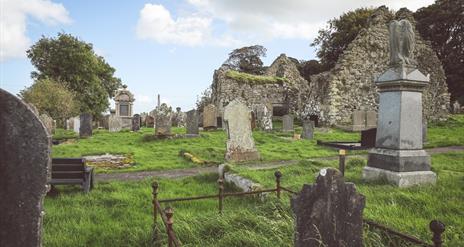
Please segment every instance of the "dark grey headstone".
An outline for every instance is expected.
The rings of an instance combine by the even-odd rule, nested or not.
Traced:
[[[84,113],[80,115],[80,120],[79,135],[81,138],[84,137],[88,137],[92,136],[92,115],[89,113]]]
[[[186,121],[186,133],[189,134],[199,134],[199,119],[197,111],[193,109],[193,110],[188,111],[186,114],[187,114]]]
[[[47,192],[47,182],[50,175],[50,154],[51,138],[43,124],[29,106],[16,97],[0,88],[0,172],[1,176],[0,183],[0,246],[41,246],[42,219],[43,199]]]
[[[141,122],[141,118],[139,114],[135,114],[134,116],[133,114],[132,121],[132,125],[131,130],[134,131],[139,131],[140,129]]]
[[[304,139],[313,139],[314,135],[314,129],[315,125],[314,121],[308,120],[303,120],[302,123],[303,130],[302,135],[301,137]]]
[[[294,119],[292,115],[287,114],[282,117],[282,131],[285,132],[293,132],[294,130]]]
[[[354,247],[363,246],[363,222],[362,217],[365,204],[365,197],[357,192],[354,184],[350,183],[345,183],[343,176],[339,171],[333,168],[327,168],[321,170],[315,184],[311,185],[305,184],[299,194],[291,199],[291,205],[296,217],[296,224],[295,241],[294,246],[298,247],[315,246],[347,246]]]

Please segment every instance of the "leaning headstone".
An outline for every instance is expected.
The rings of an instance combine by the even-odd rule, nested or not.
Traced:
[[[314,131],[315,125],[314,121],[308,120],[303,120],[302,123],[303,132],[302,133],[301,138],[306,139],[313,139],[314,135]]]
[[[362,179],[369,181],[386,181],[400,187],[405,187],[422,184],[435,184],[437,175],[431,171],[431,158],[423,148],[423,136],[422,93],[431,79],[419,71],[413,56],[415,43],[413,27],[408,20],[390,22],[390,66],[375,82],[379,92],[379,113],[375,147],[369,151],[367,165],[363,170]]]
[[[122,130],[123,124],[123,123],[120,117],[116,116],[115,111],[111,111],[111,115],[109,116],[108,121],[109,132],[118,132]]]
[[[51,117],[44,113],[45,114],[41,114],[39,118],[45,126],[49,134],[53,134],[54,130],[54,121]]]
[[[198,122],[199,120],[197,112],[194,108],[193,110],[188,111],[186,114],[186,133],[189,135],[198,135],[199,133],[199,124]]]
[[[38,117],[26,103],[0,88],[0,172],[3,176],[0,180],[0,246],[12,246],[31,247],[41,246],[43,200],[48,190],[47,182],[50,177],[50,166],[51,138],[45,127]]]
[[[132,121],[132,126],[131,130],[134,131],[139,131],[140,129],[141,122],[141,118],[139,114],[135,114],[134,116],[133,114]]]
[[[80,127],[80,118],[81,117],[77,116],[73,118],[73,128],[74,132],[78,133],[79,135]]]
[[[203,128],[206,130],[212,129],[216,129],[217,127],[217,110],[215,105],[211,104],[208,105],[203,108]]]
[[[354,184],[345,182],[342,174],[337,170],[333,168],[325,168],[320,171],[315,184],[310,185],[304,184],[302,189],[296,196],[291,199],[291,203],[292,209],[295,215],[296,226],[294,240],[294,246],[298,247],[315,246],[324,246],[335,247],[342,246],[359,247],[363,246],[363,210],[365,206],[365,197],[357,192]]]
[[[155,121],[153,116],[148,115],[147,117],[146,115],[145,124],[147,128],[154,128],[154,121]]]
[[[352,123],[351,130],[354,131],[361,131],[365,129],[366,123],[366,112],[362,110],[357,110],[352,112]]]
[[[80,124],[79,135],[82,139],[84,137],[88,137],[92,136],[92,114],[88,113],[84,113],[80,115]]]
[[[252,137],[252,133],[250,121],[251,121],[251,111],[244,103],[237,99],[235,99],[226,106],[224,112],[224,120],[226,124],[226,129],[228,138],[227,142],[226,159],[237,162],[256,160],[260,157]]]
[[[171,131],[172,121],[171,123],[172,117],[172,108],[167,105],[168,104],[162,103],[158,109],[157,108],[155,123],[156,121],[155,132],[155,136],[161,138],[171,136]]]
[[[283,124],[282,131],[285,132],[293,132],[294,130],[294,119],[292,115],[287,114],[282,117],[282,126]]]
[[[365,129],[377,128],[377,112],[375,111],[366,111],[365,116],[366,114],[366,125]]]

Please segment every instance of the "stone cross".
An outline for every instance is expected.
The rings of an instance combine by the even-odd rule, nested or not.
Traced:
[[[211,104],[208,105],[203,108],[203,127],[205,130],[212,129],[216,129],[217,127],[217,109],[215,105]]]
[[[294,130],[294,119],[292,115],[287,114],[282,117],[282,122],[283,126],[282,131],[285,132],[293,132]]]
[[[229,160],[237,162],[255,160],[259,159],[259,155],[252,137],[252,133],[250,121],[251,121],[251,111],[242,101],[235,99],[226,106],[224,112],[224,120],[226,124],[226,128],[228,137],[227,143],[226,160]]]
[[[171,136],[172,116],[172,108],[167,105],[166,103],[162,103],[156,112],[156,117],[155,136],[160,137],[164,137]]]
[[[134,114],[132,118],[132,125],[131,130],[134,131],[139,131],[140,129],[141,122],[141,118],[139,114]]]
[[[199,119],[197,111],[195,109],[188,111],[186,114],[186,133],[189,135],[198,135],[199,133]]]
[[[292,209],[296,217],[296,230],[294,240],[294,246],[298,247],[315,246],[339,247],[340,246],[359,247],[363,246],[363,210],[365,206],[365,197],[357,192],[354,183],[345,183],[343,176],[339,171],[333,168],[325,168],[320,171],[315,184],[310,185],[305,184],[300,192],[296,196],[291,199],[291,203]]]
[[[92,136],[92,114],[88,113],[84,113],[80,115],[80,122],[79,135],[82,139],[84,137],[88,137]]]
[[[38,117],[26,103],[0,88],[0,173],[2,177],[0,181],[0,246],[12,246],[31,247],[41,246],[42,221],[43,209],[43,200],[48,190],[47,182],[50,177],[51,149],[51,138],[45,127]]]

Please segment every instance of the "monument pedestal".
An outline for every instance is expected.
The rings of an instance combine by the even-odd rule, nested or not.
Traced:
[[[379,77],[376,83],[379,90],[379,112],[377,128],[375,148],[369,152],[367,165],[363,170],[362,176],[365,181],[374,181],[378,180],[388,182],[400,187],[405,187],[422,184],[436,183],[436,174],[430,171],[430,157],[423,148],[423,136],[422,131],[423,127],[422,106],[422,91],[430,79],[415,68],[410,66],[398,66],[389,69]]]

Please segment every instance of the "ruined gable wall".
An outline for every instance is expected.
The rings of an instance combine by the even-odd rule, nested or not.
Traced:
[[[378,106],[378,93],[374,82],[376,78],[387,69],[389,61],[389,45],[388,40],[389,36],[387,18],[378,15],[386,14],[380,10],[380,14],[377,12],[375,18],[367,29],[363,30],[347,48],[339,59],[335,67],[329,73],[329,75],[317,75],[311,78],[311,83],[319,81],[320,85],[325,85],[320,80],[328,79],[326,86],[328,90],[322,98],[327,98],[327,101],[322,100],[321,104],[326,105],[326,124],[336,124],[349,122],[353,111],[357,109],[377,110]],[[424,108],[424,116],[430,120],[442,120],[447,118],[449,105],[449,96],[445,79],[444,71],[440,62],[430,45],[425,42],[416,31],[416,38],[415,57],[418,62],[418,67],[420,71],[426,75],[430,73],[430,83],[427,87],[423,95]]]

